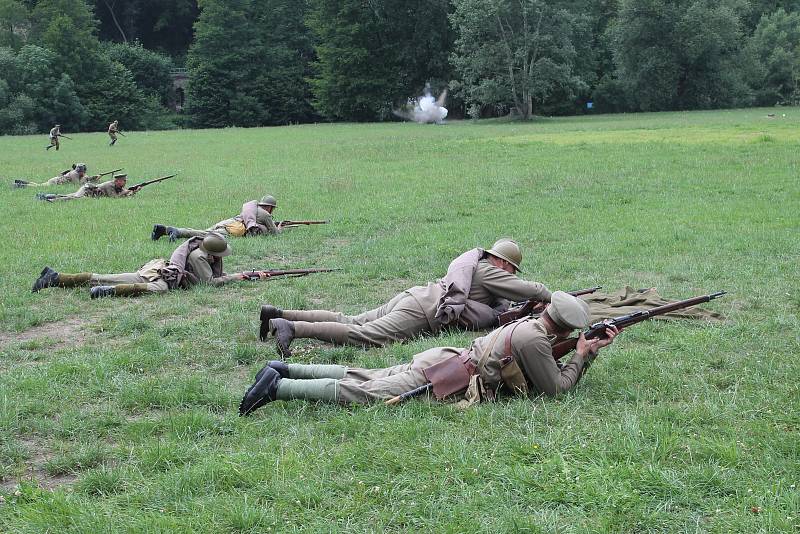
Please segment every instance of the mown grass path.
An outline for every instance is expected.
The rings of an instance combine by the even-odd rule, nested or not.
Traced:
[[[45,151],[46,137],[0,137],[2,256],[0,309],[0,532],[246,532],[291,531],[453,532],[796,531],[800,526],[800,285],[798,274],[800,238],[800,108],[541,119],[530,123],[487,122],[424,126],[409,124],[329,125],[130,134],[111,149],[105,133],[71,135],[59,152]],[[513,236],[524,246],[524,276],[566,290],[598,285],[656,287],[667,297],[682,298],[723,289],[731,294],[709,306],[729,316],[726,324],[675,322],[644,324],[627,331],[599,359],[575,392],[557,400],[515,400],[461,410],[419,399],[392,410],[382,406],[345,408],[296,402],[271,404],[245,420],[235,416],[237,403],[256,370],[276,352],[256,339],[258,304],[360,311],[379,305],[402,289],[442,276],[451,258],[473,246],[489,246],[498,236]],[[86,290],[48,290],[32,296],[29,288],[44,264],[66,272],[127,272],[175,247],[148,239],[154,222],[203,228],[237,213],[242,203],[267,193],[278,197],[277,218],[330,218],[331,225],[293,230],[276,238],[235,239],[228,272],[256,267],[338,267],[337,273],[140,298],[90,301]],[[93,173],[124,166],[131,183],[179,171],[178,178],[145,189],[133,199],[46,204],[8,185],[13,178],[46,179],[76,162],[86,162]],[[469,344],[470,333],[368,351],[297,342],[297,360],[371,366],[399,363],[429,346]]]

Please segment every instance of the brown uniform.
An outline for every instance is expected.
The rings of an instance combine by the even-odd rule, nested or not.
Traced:
[[[60,132],[60,128],[55,127],[50,130],[49,136],[50,140],[50,145],[46,148],[55,147],[58,151],[60,147],[59,140]]]
[[[72,183],[79,185],[87,183],[93,178],[96,178],[92,176],[88,176],[85,172],[82,177],[74,168],[68,172],[57,176],[50,179],[45,182],[39,183],[29,182],[25,184],[28,187],[41,187],[61,185]]]
[[[442,326],[436,318],[437,309],[446,289],[440,280],[426,285],[413,287],[399,294],[382,306],[356,316],[319,310],[311,311],[283,310],[283,318],[294,322],[295,338],[314,337],[335,343],[362,346],[383,346],[389,343],[405,340],[424,333],[438,333]],[[473,275],[468,297],[472,301],[495,308],[507,300],[519,300],[534,299],[549,302],[551,293],[543,284],[524,280],[493,265],[485,259],[480,261]]]
[[[552,396],[569,390],[577,384],[589,362],[576,352],[560,370],[552,356],[551,339],[547,334],[544,324],[537,319],[527,318],[496,329],[485,336],[475,339],[469,348],[436,347],[415,355],[410,363],[382,369],[363,369],[332,365],[307,365],[289,364],[289,377],[280,381],[277,398],[283,400],[295,399],[325,400],[343,403],[369,403],[388,399],[429,383],[423,369],[458,355],[472,363],[486,390],[497,391],[502,386],[501,368],[509,355],[519,366],[527,383],[529,396],[544,394]],[[456,401],[464,399],[465,389],[447,398]]]
[[[119,122],[115,121],[110,124],[109,125],[108,130],[108,134],[111,139],[111,143],[109,144],[113,145],[117,140],[117,136],[116,135],[118,131],[118,123]]]
[[[181,238],[198,237],[205,237],[211,232],[219,233],[227,238],[231,236],[238,237],[245,236],[247,229],[248,221],[244,214],[242,214],[219,222],[205,230],[198,230],[190,228],[176,228],[176,233],[175,237]],[[252,212],[255,214],[254,221],[260,228],[262,233],[277,234],[281,231],[274,222],[271,214],[259,206],[256,206]],[[250,201],[243,206],[243,213],[247,205],[257,201]]]
[[[110,197],[115,198],[129,196],[134,192],[127,188],[118,189],[115,185],[113,179],[100,184],[86,183],[74,193],[65,195],[47,195],[47,201],[55,201],[72,200],[85,197]]]

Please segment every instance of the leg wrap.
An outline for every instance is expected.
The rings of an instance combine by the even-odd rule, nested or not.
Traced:
[[[120,284],[115,286],[115,296],[134,296],[149,292],[148,291],[148,283],[136,283],[134,284]]]
[[[312,338],[336,344],[344,345],[348,343],[348,333],[350,329],[348,325],[332,322],[326,322],[314,323],[301,321],[292,322],[295,330],[295,338]]]
[[[277,400],[290,400],[295,399],[314,400],[330,402],[337,402],[338,398],[338,381],[330,378],[306,380],[283,379],[278,382],[277,395]]]
[[[293,364],[288,364],[288,377],[292,379],[320,379],[325,378],[336,379],[340,379],[345,376],[347,367],[339,365],[315,365]]]
[[[58,278],[58,286],[63,287],[73,287],[85,285],[89,284],[91,276],[91,273],[77,273],[75,274],[59,273]]]
[[[318,322],[340,322],[341,315],[342,314],[323,310],[284,310],[282,317],[288,320],[295,321],[303,321],[315,323]]]

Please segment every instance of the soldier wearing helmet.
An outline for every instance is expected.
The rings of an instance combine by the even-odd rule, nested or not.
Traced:
[[[581,333],[574,353],[564,365],[558,365],[553,357],[551,338],[566,338],[573,330],[588,327],[590,314],[588,304],[567,293],[556,291],[540,317],[530,317],[506,324],[475,340],[466,348],[436,347],[414,355],[411,362],[382,369],[353,368],[340,365],[310,365],[271,361],[257,373],[253,385],[248,388],[240,405],[239,414],[245,416],[272,401],[299,399],[345,404],[354,403],[366,404],[388,400],[430,383],[434,394],[439,400],[458,401],[461,407],[493,398],[498,391],[535,398],[542,394],[553,396],[573,389],[602,348],[611,344],[619,331],[614,325],[608,327],[603,338],[586,339]]]
[[[114,120],[113,122],[109,124],[108,129],[108,134],[111,140],[108,146],[113,146],[117,141],[117,134],[119,131],[118,124],[118,120]]]
[[[289,346],[294,338],[313,338],[342,345],[371,346],[383,346],[392,342],[401,341],[426,333],[437,333],[444,328],[479,329],[496,326],[498,314],[508,308],[508,300],[517,301],[531,299],[549,302],[551,293],[543,284],[524,280],[516,276],[522,262],[521,250],[515,241],[503,237],[487,250],[477,248],[466,252],[452,262],[445,277],[424,286],[413,287],[397,295],[383,306],[356,316],[351,316],[329,311],[283,310],[269,304],[262,306],[260,336],[263,341],[271,334],[275,335],[279,352],[287,359],[291,354]]]
[[[47,187],[61,185],[71,183],[78,185],[82,185],[97,180],[99,176],[91,176],[87,175],[87,165],[83,163],[72,164],[72,168],[64,171],[58,175],[44,182],[39,183],[20,180],[14,180],[14,187]]]
[[[159,224],[154,225],[151,235],[151,240],[157,240],[164,235],[168,235],[171,241],[181,238],[196,237],[203,237],[210,232],[216,232],[228,237],[237,237],[267,234],[279,234],[282,230],[280,223],[276,224],[273,220],[272,213],[277,205],[276,199],[271,195],[265,195],[259,200],[252,200],[244,204],[239,215],[219,222],[205,230],[198,230],[190,228],[181,228]]]
[[[132,196],[139,190],[130,189],[126,187],[127,179],[127,174],[117,174],[110,180],[97,184],[90,182],[85,184],[75,192],[70,194],[51,194],[37,193],[37,199],[51,202],[71,200],[88,197],[105,197],[116,198]]]
[[[244,279],[242,274],[226,275],[223,270],[223,262],[222,258],[230,254],[231,250],[224,236],[216,233],[210,233],[204,238],[195,237],[181,244],[173,253],[168,261],[160,258],[152,260],[133,273],[109,274],[81,273],[60,273],[46,266],[33,286],[32,291],[36,292],[49,287],[67,287],[90,286],[91,299],[110,296],[133,296],[148,293],[158,293],[178,288],[187,288],[197,284],[221,285],[231,281]]]

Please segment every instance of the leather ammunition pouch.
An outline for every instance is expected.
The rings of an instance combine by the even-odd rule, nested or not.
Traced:
[[[471,377],[475,374],[476,367],[471,361],[469,357],[469,351],[464,350],[460,353],[435,364],[422,370],[426,378],[432,385],[434,394],[437,399],[441,400],[448,396],[464,390],[469,386]]]
[[[514,359],[511,344],[513,334],[515,329],[521,322],[514,323],[514,325],[505,340],[504,352],[504,356],[501,362],[501,367],[500,372],[503,383],[514,395],[528,395],[528,384],[523,372]]]

